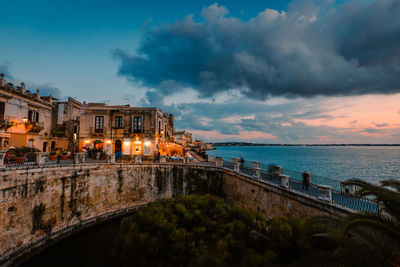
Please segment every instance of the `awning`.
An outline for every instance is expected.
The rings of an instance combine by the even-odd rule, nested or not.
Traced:
[[[11,134],[10,133],[0,132],[0,137],[3,138],[11,138]]]
[[[95,140],[93,143],[95,144],[100,143],[105,143],[101,140]]]

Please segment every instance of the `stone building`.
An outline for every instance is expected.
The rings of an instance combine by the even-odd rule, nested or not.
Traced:
[[[117,157],[137,155],[142,155],[146,158],[154,158],[157,154],[161,146],[171,141],[174,133],[173,122],[173,114],[164,113],[160,110],[156,108],[136,107],[132,107],[128,105],[120,105],[110,106],[104,103],[89,103],[82,105],[81,109],[84,111],[80,113],[79,148],[86,146],[93,148],[100,148],[110,154],[115,153]]]
[[[12,146],[24,146],[35,147],[43,151],[49,151],[49,142],[51,131],[52,103],[53,98],[50,96],[46,97],[40,96],[38,89],[35,93],[26,90],[24,82],[19,86],[15,86],[11,83],[6,83],[5,74],[0,74],[0,150],[7,150]]]
[[[192,143],[192,133],[189,132],[185,130],[179,130],[181,131],[176,131],[174,135],[175,139],[175,142],[178,144],[186,146],[189,145],[189,147]]]
[[[117,105],[111,106],[104,103],[82,103],[69,97],[68,101],[62,101],[54,103],[53,112],[53,125],[52,136],[56,136],[59,138],[68,138],[69,141],[67,150],[72,150],[73,145],[79,152],[85,147],[92,149],[100,149],[109,154],[115,153],[117,157],[138,155],[142,155],[146,158],[153,158],[158,155],[159,148],[173,140],[174,128],[173,123],[174,119],[172,114],[164,113],[160,110],[156,108],[136,107],[132,107],[128,105]]]
[[[44,97],[39,95],[39,90],[33,93],[26,89],[24,83],[16,87],[12,83],[6,83],[3,73],[0,77],[0,150],[8,150],[10,146],[25,146],[34,147],[45,152],[61,147],[71,152],[75,146],[75,151],[80,151],[85,147],[92,149],[100,149],[110,154],[115,153],[117,157],[125,156],[142,155],[146,158],[154,158],[162,147],[173,141],[174,131],[174,118],[172,114],[164,113],[159,109],[147,107],[132,107],[128,105],[117,105],[113,106],[102,103],[82,103],[72,98],[68,98],[67,101],[58,101],[50,96]]]
[[[58,147],[63,148],[69,151],[73,151],[73,142],[74,138],[79,139],[80,118],[81,112],[85,111],[82,109],[83,105],[78,101],[70,97],[69,97],[67,101],[58,101],[53,103],[52,129],[51,134],[52,137],[51,146],[53,149]],[[78,146],[75,147],[78,148]]]

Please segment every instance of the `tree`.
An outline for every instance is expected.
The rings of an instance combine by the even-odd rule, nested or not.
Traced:
[[[266,234],[266,220],[260,213],[253,213],[237,207],[229,205],[222,199],[209,195],[191,195],[189,196],[179,196],[175,199],[166,199],[151,203],[146,207],[140,209],[133,215],[123,219],[119,233],[117,245],[115,252],[122,265],[157,266],[161,265],[166,266],[261,266],[271,265],[276,259],[276,255],[267,245],[264,238]]]
[[[347,264],[351,266],[386,266],[399,265],[400,231],[400,182],[395,180],[389,180],[381,181],[379,186],[357,179],[347,180],[346,184],[356,185],[360,188],[357,192],[357,196],[373,198],[379,205],[381,210],[378,213],[368,212],[355,213],[341,218],[329,216],[321,216],[310,219],[307,223],[309,236],[308,241],[316,247],[324,243],[329,245],[321,246],[320,254],[302,260],[302,262],[335,262],[339,264]]]

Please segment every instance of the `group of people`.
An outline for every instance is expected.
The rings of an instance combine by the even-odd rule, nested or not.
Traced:
[[[90,146],[85,146],[82,148],[82,152],[84,152],[87,159],[89,157],[93,159],[99,160],[102,152],[103,152],[103,149],[101,148],[90,148]]]

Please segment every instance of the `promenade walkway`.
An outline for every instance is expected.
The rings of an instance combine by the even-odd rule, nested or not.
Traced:
[[[303,188],[301,174],[302,173],[283,169],[281,174],[289,176],[289,185],[288,189],[307,196],[318,199],[319,198],[318,185],[328,186],[331,188],[332,200],[331,199],[332,204],[347,208],[353,211],[377,213],[379,210],[379,205],[370,199],[357,197],[357,196],[353,194],[343,193],[341,189],[341,182],[337,180],[327,178],[313,175],[313,182],[307,190]],[[269,167],[266,165],[261,165],[260,178],[263,182],[276,185],[281,186],[281,175],[274,175],[267,171]],[[253,175],[255,170],[246,163],[241,165],[240,169],[240,173],[254,179]],[[224,160],[223,166],[228,169],[234,171],[234,163]]]

